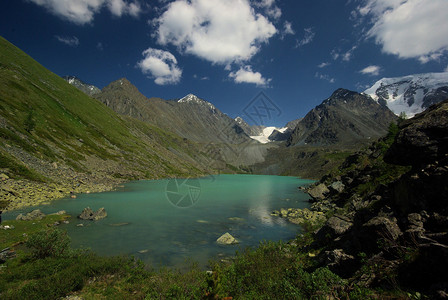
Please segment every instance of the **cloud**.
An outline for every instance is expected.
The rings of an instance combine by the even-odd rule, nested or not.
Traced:
[[[333,60],[336,60],[340,58],[344,61],[348,62],[349,61],[350,61],[352,57],[354,52],[357,48],[359,46],[355,45],[347,51],[346,52],[342,52],[341,49],[333,49],[330,53],[331,57],[332,55]]]
[[[168,5],[166,11],[158,18],[152,21],[157,26],[155,35],[159,44],[164,45],[171,44],[178,47],[181,52],[195,55],[210,62],[225,65],[230,63],[247,61],[260,50],[261,45],[269,40],[277,31],[274,25],[263,15],[255,13],[248,0],[176,0]]]
[[[79,39],[75,36],[69,37],[55,36],[55,37],[58,41],[71,47],[77,47],[79,44]]]
[[[315,36],[315,33],[312,28],[305,28],[304,31],[305,32],[304,35],[303,39],[297,42],[297,47],[299,47],[303,46],[312,42]]]
[[[159,85],[176,84],[180,81],[182,75],[182,71],[177,65],[177,61],[173,54],[167,51],[151,48],[149,48],[141,54],[145,57],[136,64],[141,70],[145,74],[149,74],[155,79],[154,82]]]
[[[272,80],[270,79],[266,79],[262,77],[261,73],[252,71],[252,67],[248,65],[247,65],[243,67],[242,67],[236,72],[231,72],[229,75],[230,78],[233,78],[236,83],[250,83],[255,84],[258,86],[267,86],[267,84]]]
[[[357,48],[356,44],[355,46],[354,46],[349,50],[343,54],[342,55],[342,60],[345,61],[350,61],[353,55],[353,53]]]
[[[142,10],[138,1],[128,2],[121,0],[28,0],[47,9],[48,11],[57,16],[79,25],[83,25],[92,22],[95,14],[99,12],[104,6],[107,6],[112,14],[119,17],[127,14],[135,17],[139,15]]]
[[[371,65],[367,67],[366,67],[358,72],[366,75],[370,75],[375,76],[379,75],[379,73],[381,69],[379,66],[375,65]]]
[[[335,79],[326,74],[322,74],[318,72],[315,73],[315,78],[316,78],[327,81],[331,83],[335,83]]]
[[[141,7],[139,3],[137,2],[127,3],[122,0],[108,0],[107,3],[108,7],[112,14],[118,17],[120,17],[124,14],[128,14],[132,16],[137,17],[141,11]]]
[[[363,5],[358,7],[357,14],[360,18],[369,17],[369,22],[367,36],[375,39],[376,43],[382,46],[382,51],[389,54],[394,54],[401,58],[417,58],[423,63],[439,58],[444,53],[448,50],[448,22],[446,16],[448,9],[448,1],[444,0],[364,0]]]
[[[103,51],[104,49],[104,47],[102,43],[100,42],[98,42],[96,46],[96,47],[99,51]]]
[[[275,4],[275,0],[261,0],[260,2],[256,2],[255,5],[256,6],[260,7],[265,9],[265,13],[269,16],[276,20],[280,19],[280,18],[282,14],[281,9]]]
[[[444,72],[448,72],[448,65],[444,70]]]
[[[332,64],[327,62],[323,62],[316,67],[320,68],[324,68]]]
[[[285,20],[283,30],[281,34],[281,35],[282,40],[286,35],[294,35],[295,33],[295,32],[292,28],[292,24],[290,22],[286,21]]]

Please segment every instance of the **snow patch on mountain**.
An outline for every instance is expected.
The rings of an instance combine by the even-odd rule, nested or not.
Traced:
[[[265,144],[271,142],[271,141],[269,138],[274,131],[275,130],[280,131],[278,132],[284,133],[287,129],[288,131],[288,127],[279,128],[275,127],[268,127],[264,128],[261,134],[262,135],[255,136],[251,136],[249,137],[263,144]]]
[[[397,115],[403,112],[409,117],[413,117],[416,114],[421,112],[431,105],[448,98],[448,72],[440,73],[426,73],[393,78],[384,78],[378,81],[370,88],[363,92],[370,96],[380,104],[385,104]]]

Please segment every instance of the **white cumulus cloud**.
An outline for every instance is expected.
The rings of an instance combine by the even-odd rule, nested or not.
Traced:
[[[375,65],[371,65],[364,68],[365,69],[360,70],[360,73],[368,75],[376,76],[379,75],[381,68],[379,66]]]
[[[376,43],[381,45],[383,52],[396,55],[401,58],[417,58],[423,63],[437,59],[448,50],[448,20],[446,16],[448,11],[448,0],[364,0],[363,5],[358,7],[357,14],[361,17],[371,17],[372,24],[369,28],[367,35],[375,39]]]
[[[154,78],[154,82],[159,85],[176,84],[180,81],[182,75],[182,71],[177,65],[177,61],[174,55],[167,51],[151,48],[149,48],[141,54],[145,57],[136,64],[141,70],[144,74],[148,74]]]
[[[246,61],[259,51],[262,44],[267,42],[277,31],[274,25],[263,15],[255,13],[248,0],[176,0],[168,5],[166,10],[160,17],[153,21],[156,26],[156,36],[159,44],[164,45],[171,44],[177,46],[182,53],[189,53],[211,62],[225,65],[234,62]]]
[[[282,13],[280,8],[275,4],[275,0],[261,0],[257,2],[255,2],[256,7],[257,6],[265,9],[266,14],[274,19],[279,20],[282,14]]]
[[[251,66],[247,65],[242,67],[237,71],[235,72],[231,72],[229,75],[230,78],[233,78],[236,83],[250,83],[255,84],[258,86],[267,86],[271,79],[267,79],[263,77],[261,73],[253,71]]]
[[[66,36],[55,36],[55,37],[58,41],[71,47],[75,47],[79,45],[79,39],[75,36],[70,37]]]
[[[28,0],[45,8],[53,14],[57,16],[77,24],[82,25],[92,22],[95,14],[99,12],[104,6],[107,6],[112,14],[116,16],[121,16],[127,14],[134,16],[138,16],[141,11],[141,7],[138,1],[129,2],[122,0]]]

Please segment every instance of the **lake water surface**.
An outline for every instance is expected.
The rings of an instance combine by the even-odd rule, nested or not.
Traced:
[[[77,216],[87,205],[96,210],[104,206],[108,214],[107,218],[97,221],[85,221],[74,218],[68,224],[59,226],[68,231],[74,247],[87,247],[102,255],[111,255],[122,254],[133,255],[154,266],[182,267],[188,260],[198,262],[200,266],[205,267],[210,259],[234,255],[236,250],[249,246],[257,246],[261,240],[287,241],[295,237],[300,231],[300,227],[289,223],[283,219],[269,215],[274,210],[287,207],[300,208],[308,207],[308,196],[297,188],[313,182],[293,177],[250,175],[220,175],[188,180],[155,180],[130,182],[111,192],[78,195],[77,199],[65,199],[56,201],[49,205],[38,207],[45,213],[51,213],[65,209],[69,215]],[[216,243],[217,239],[227,231],[241,242],[236,245],[224,246]],[[12,219],[19,211],[4,215]],[[83,223],[84,227],[76,226]]]

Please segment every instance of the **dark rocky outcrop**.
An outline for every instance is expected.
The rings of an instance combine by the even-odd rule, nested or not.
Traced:
[[[311,187],[308,191],[322,190],[327,187],[328,192],[322,194],[324,200],[314,197],[313,207],[323,206],[329,208],[333,205],[334,213],[314,235],[314,242],[311,248],[322,249],[318,257],[320,264],[328,267],[334,272],[359,284],[374,287],[410,288],[424,293],[430,297],[438,298],[448,292],[448,259],[448,157],[448,100],[431,107],[421,114],[400,124],[400,130],[394,140],[389,136],[376,142],[369,148],[349,157],[338,171],[323,177],[315,187]]]
[[[96,221],[107,217],[107,213],[104,208],[104,207],[95,212],[89,207],[86,207],[78,217],[79,219],[86,220],[92,220]]]

